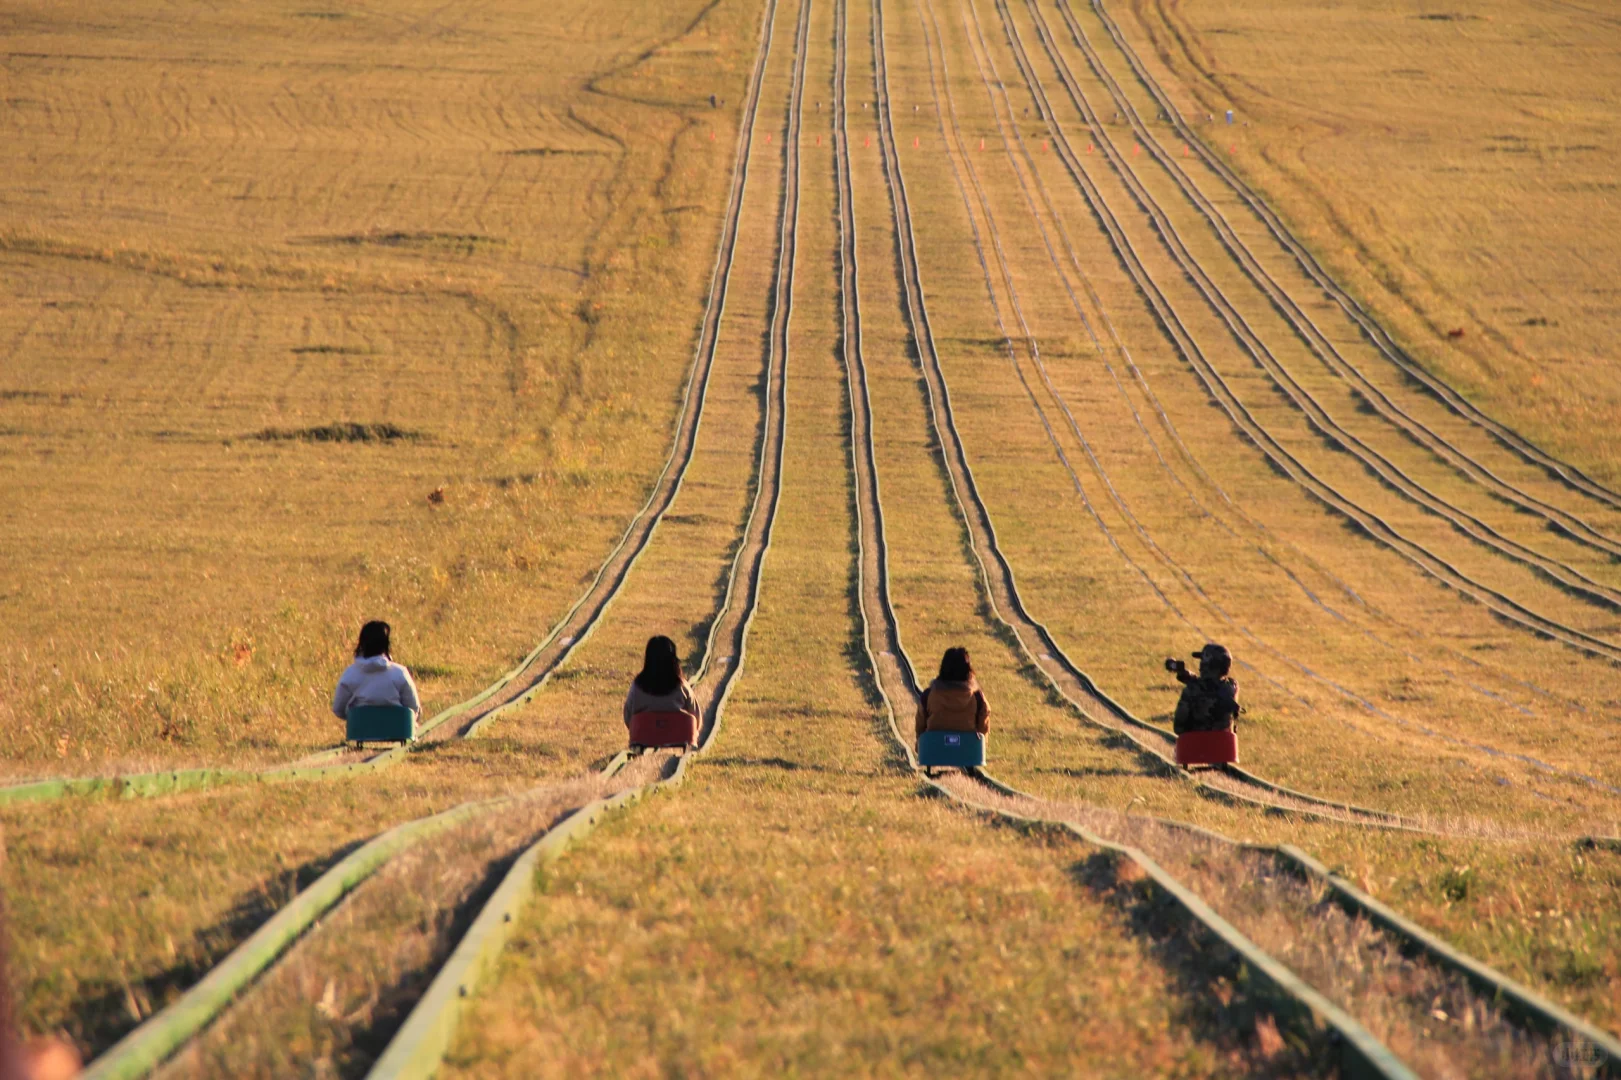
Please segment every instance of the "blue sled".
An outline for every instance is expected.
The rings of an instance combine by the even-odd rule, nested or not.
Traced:
[[[414,738],[414,715],[411,709],[398,705],[383,706],[352,706],[346,713],[346,741],[354,743],[373,742],[411,742]]]
[[[985,762],[985,739],[975,732],[929,731],[920,735],[918,741],[918,764],[927,771],[937,768],[956,768],[965,770],[983,766]]]

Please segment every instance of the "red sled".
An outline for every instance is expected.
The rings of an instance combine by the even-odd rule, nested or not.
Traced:
[[[1185,732],[1176,738],[1175,757],[1177,764],[1182,766],[1207,765],[1212,766],[1239,762],[1235,732],[1229,729],[1221,731],[1201,731]]]
[[[629,730],[629,744],[632,748],[685,747],[697,745],[698,719],[691,714],[678,711],[645,711],[633,714]]]

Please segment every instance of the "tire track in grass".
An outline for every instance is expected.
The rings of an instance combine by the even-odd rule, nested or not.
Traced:
[[[706,751],[719,729],[727,699],[744,664],[748,629],[758,604],[760,582],[778,502],[786,424],[786,377],[798,216],[798,134],[810,0],[804,0],[796,43],[795,83],[784,150],[786,162],[765,396],[768,405],[745,540],[734,559],[722,608],[711,629],[708,648],[694,680],[704,716],[697,753]],[[297,941],[298,935],[400,851],[437,832],[511,802],[512,798],[469,804],[398,827],[378,837],[322,876],[175,1002],[152,1017],[89,1066],[87,1080],[145,1076],[202,1031],[247,986]],[[609,811],[629,804],[662,785],[678,784],[684,776],[688,754],[665,760],[658,780],[629,787],[585,804],[551,829],[513,864],[379,1062],[372,1075],[430,1075],[454,1027],[445,1028],[446,1007],[458,1009],[469,974],[497,954],[516,905],[526,899],[536,866],[559,856]],[[773,2],[762,25],[760,49],[751,102],[757,103],[777,12]],[[630,760],[623,751],[613,757],[598,778],[608,784]],[[437,1046],[430,1063],[422,1056],[427,1045]],[[717,646],[731,649],[717,657]]]
[[[1179,134],[1234,193],[1238,195],[1265,224],[1278,243],[1288,251],[1302,269],[1358,326],[1363,334],[1392,365],[1424,387],[1451,412],[1483,430],[1527,463],[1537,466],[1571,490],[1606,505],[1621,509],[1621,494],[1597,482],[1576,467],[1544,452],[1508,426],[1491,418],[1443,380],[1431,374],[1400,347],[1380,323],[1331,277],[1306,247],[1292,233],[1260,195],[1227,166],[1187,124],[1164,91],[1152,77],[1117,26],[1103,0],[1092,0],[1092,7],[1138,79],[1156,101]]]
[[[1121,732],[1172,770],[1169,750],[1175,739],[1171,733],[1136,717],[1097,686],[1058,645],[1048,630],[1027,611],[1020,598],[1014,573],[998,545],[989,513],[980,497],[959,436],[928,317],[917,257],[905,182],[895,142],[886,62],[884,57],[881,2],[874,5],[875,76],[880,150],[895,220],[905,318],[922,363],[926,399],[935,436],[941,446],[953,496],[967,529],[989,608],[1013,636],[1028,663],[1048,680],[1050,686],[1092,723]],[[1341,803],[1285,788],[1232,765],[1200,785],[1220,792],[1222,797],[1333,815],[1380,827],[1407,828],[1397,814]]]
[[[586,589],[529,654],[480,693],[444,709],[420,725],[418,739],[425,742],[479,734],[494,717],[531,699],[599,625],[679,492],[696,444],[736,253],[738,229],[769,41],[766,37],[756,58],[734,158],[731,184],[705,310],[670,453],[650,493]],[[343,746],[320,752],[291,765],[264,770],[199,768],[105,777],[49,779],[0,787],[0,804],[48,801],[71,795],[145,797],[225,784],[329,779],[388,767],[403,759],[411,748],[403,745],[354,761],[341,760],[354,755]]]
[[[859,297],[859,258],[848,150],[847,115],[844,104],[846,38],[844,0],[839,0],[835,54],[835,163],[838,200],[840,285],[843,322],[840,351],[845,367],[851,415],[850,453],[857,486],[858,582],[864,646],[895,744],[909,767],[917,768],[913,747],[901,736],[896,719],[897,699],[915,707],[919,696],[913,666],[901,643],[899,625],[889,597],[888,554],[872,426],[870,395],[863,350]],[[1414,1075],[1353,1018],[1318,994],[1223,919],[1148,856],[1134,849],[1120,849],[1147,871],[1184,912],[1240,954],[1251,972],[1287,1004],[1286,1019],[1293,1019],[1297,1030],[1312,1031],[1320,1021],[1340,1036],[1339,1056],[1344,1065],[1362,1069],[1362,1074],[1403,1079]],[[882,133],[888,126],[888,89],[884,58],[882,0],[874,0],[872,31]],[[909,218],[901,204],[902,188],[890,184],[901,250],[911,241],[901,226]],[[1087,843],[1100,847],[1099,838],[1081,833]],[[903,264],[903,285],[915,280]],[[885,152],[886,178],[891,177],[891,160]],[[948,788],[936,789],[957,799]]]
[[[1045,90],[1033,73],[1019,33],[1010,21],[1005,5],[999,5],[1010,44],[1023,77],[1052,136],[1055,150],[1108,234],[1114,248],[1159,322],[1211,395],[1239,429],[1282,472],[1323,505],[1348,521],[1353,527],[1392,550],[1447,587],[1477,601],[1511,626],[1567,645],[1583,653],[1621,663],[1621,648],[1544,616],[1465,575],[1461,570],[1403,535],[1319,478],[1283,448],[1244,406],[1221,375],[1209,363],[1151,277],[1112,212],[1097,191],[1053,115]]]
[[[1256,533],[1292,550],[1359,607],[1405,634],[1415,633],[1388,614],[1372,607],[1349,585],[1286,539],[1277,536],[1263,523],[1250,516],[1201,465],[1185,442],[1121,336],[1084,268],[1021,131],[1015,122],[1010,128],[1073,272],[1115,351],[1184,462],[1233,514]],[[1350,619],[1323,600],[1290,567],[1253,539],[1244,538],[1223,518],[1209,508],[1173,468],[1108,358],[1095,326],[1061,270],[1068,296],[1087,334],[1164,472],[1183,493],[1200,517],[1208,518],[1235,540],[1253,548],[1263,559],[1274,564],[1310,603],[1338,621],[1348,624],[1383,648],[1420,663],[1428,662]],[[1451,647],[1440,647],[1458,659],[1524,689],[1584,713],[1588,711],[1583,705],[1511,674],[1499,671]],[[1529,715],[1528,711],[1498,694],[1442,668],[1443,675],[1477,693]],[[1011,118],[1013,114],[1006,87],[991,61],[991,76]],[[991,58],[975,8],[969,7],[984,53]],[[1051,245],[1039,212],[1031,211],[1043,228],[1044,241]]]
[[[957,156],[947,156],[973,230],[975,244],[1005,350],[1046,430],[1048,438],[1088,510],[1111,545],[1181,621],[1210,641],[1211,636],[1181,610],[1122,547],[1089,499],[1043,408],[1025,378],[1003,319],[975,216],[961,179],[961,170],[967,173],[988,232],[1001,281],[1020,331],[1020,339],[1046,390],[1064,416],[1068,428],[1081,445],[1116,509],[1155,556],[1225,623],[1267,653],[1366,712],[1397,725],[1460,748],[1474,750],[1496,758],[1516,761],[1552,775],[1573,780],[1610,793],[1621,794],[1620,790],[1590,775],[1558,767],[1526,754],[1453,736],[1410,719],[1392,714],[1368,698],[1319,673],[1259,637],[1205,592],[1193,575],[1160,546],[1130,508],[1088,440],[1063,395],[1048,373],[1036,336],[1027,324],[987,193],[969,154],[964,150],[946,62],[944,39],[931,0],[923,0],[921,10],[927,10],[939,46],[945,109],[940,119],[950,118],[949,138],[958,148]],[[1049,260],[1063,282],[1070,304],[1087,328],[1101,356],[1102,348],[1081,305],[1065,278],[1051,239],[1013,154],[993,88],[1003,86],[988,50],[975,8],[968,3],[964,17],[964,30],[981,44],[990,67],[988,72],[977,51],[974,55],[981,81],[989,97],[1007,157],[1021,188],[1026,207],[1040,229]],[[1310,705],[1280,682],[1247,664],[1243,665],[1301,703]],[[1466,684],[1497,702],[1502,699],[1481,688]],[[1169,466],[1161,454],[1159,463],[1170,473]],[[957,158],[961,158],[963,170],[957,169]],[[941,103],[936,92],[937,113]]]
[[[1219,237],[1223,247],[1320,361],[1354,388],[1359,397],[1415,445],[1452,466],[1456,472],[1487,489],[1500,500],[1543,520],[1548,527],[1577,543],[1610,556],[1621,555],[1621,544],[1578,516],[1546,502],[1511,481],[1498,476],[1487,465],[1402,408],[1350,361],[1280,282],[1269,273],[1219,210],[1154,136],[1082,28],[1067,0],[1061,0],[1055,7],[1090,68],[1140,142]]]
[[[1244,350],[1330,448],[1341,448],[1352,455],[1387,488],[1411,503],[1447,521],[1456,530],[1497,555],[1524,566],[1572,596],[1609,611],[1621,610],[1621,592],[1506,536],[1423,485],[1372,446],[1339,424],[1321,402],[1275,355],[1189,249],[1186,240],[1110,139],[1103,138],[1097,143],[1112,168],[1139,207],[1149,216],[1162,245]],[[1057,45],[1039,3],[1026,0],[1037,34],[1069,97],[1093,131],[1104,127]],[[1617,650],[1617,645],[1566,626],[1567,630]]]
[[[919,695],[913,666],[902,645],[898,621],[889,599],[888,554],[863,352],[858,286],[859,266],[842,92],[844,79],[842,18],[837,46],[835,157],[839,200],[841,295],[844,326],[841,343],[851,410],[851,456],[857,483],[858,581],[867,657],[885,707],[896,749],[916,769],[915,753],[898,728],[896,699],[915,708]],[[1352,886],[1295,848],[1242,845],[1200,827],[1138,816],[1138,825],[1192,838],[1234,852],[1273,857],[1281,869],[1323,889],[1353,918],[1367,919],[1399,949],[1417,951],[1428,965],[1426,987],[1487,999],[1503,1008],[1524,1028],[1575,1047],[1593,1047],[1613,1064],[1621,1063],[1621,1043],[1494,970],[1454,950]],[[1024,803],[1024,822],[1033,811],[1041,823],[1058,827],[1136,864],[1181,906],[1244,957],[1251,970],[1315,1019],[1329,1025],[1342,1037],[1342,1064],[1348,1071],[1371,1070],[1371,1075],[1410,1076],[1414,1074],[1342,1007],[1304,983],[1211,908],[1140,846],[1118,843],[1073,823],[1076,813],[1018,791],[979,769],[972,773],[992,793]],[[1022,816],[973,794],[974,785],[931,783],[932,790],[983,811],[1016,820]],[[1300,891],[1277,906],[1288,908],[1293,927],[1311,932],[1322,916],[1310,891]],[[1506,1036],[1507,1055],[1520,1054],[1514,1064],[1532,1070],[1553,1060]],[[1433,1019],[1428,998],[1415,1010],[1409,1001],[1404,1018],[1410,1034]],[[1349,988],[1375,1000],[1386,993],[1377,978]],[[1332,944],[1307,958],[1330,970],[1337,963]],[[1365,924],[1346,935],[1344,921],[1328,916],[1343,937],[1368,937],[1372,931]],[[881,14],[875,11],[874,52],[883,49]],[[1394,970],[1403,970],[1392,951],[1381,959]],[[1481,1016],[1491,1015],[1477,1000]],[[1476,1042],[1471,1033],[1460,1046]]]
[[[726,703],[746,662],[748,632],[758,607],[761,580],[780,497],[787,418],[786,382],[797,250],[800,170],[799,147],[811,0],[802,0],[795,43],[793,81],[783,148],[785,167],[766,383],[767,414],[754,500],[721,615],[714,623],[699,680],[705,720],[696,754],[707,753],[722,725]],[[680,755],[658,780],[589,804],[518,857],[367,1076],[376,1080],[429,1077],[435,1072],[454,1039],[465,1001],[491,973],[515,921],[533,889],[537,869],[563,855],[568,845],[582,838],[607,813],[624,807],[657,790],[681,784],[691,755]],[[730,650],[713,661],[718,670],[713,681],[706,679],[718,647]]]

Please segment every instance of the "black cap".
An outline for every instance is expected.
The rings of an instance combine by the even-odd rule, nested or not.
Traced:
[[[1219,658],[1230,658],[1230,653],[1222,644],[1208,643],[1200,649],[1191,654],[1194,658],[1202,660],[1211,660]]]

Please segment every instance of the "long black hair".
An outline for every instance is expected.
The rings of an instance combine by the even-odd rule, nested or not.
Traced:
[[[380,655],[387,656],[391,655],[391,627],[387,622],[376,620],[365,623],[361,629],[354,653],[355,658],[368,658]]]
[[[671,693],[684,683],[681,661],[674,641],[667,636],[659,635],[649,639],[646,646],[642,668],[635,678],[635,683],[645,692],[652,695],[663,695]]]
[[[961,682],[968,682],[975,677],[968,650],[962,647],[953,647],[947,649],[943,655],[939,670],[938,679],[942,681]]]

